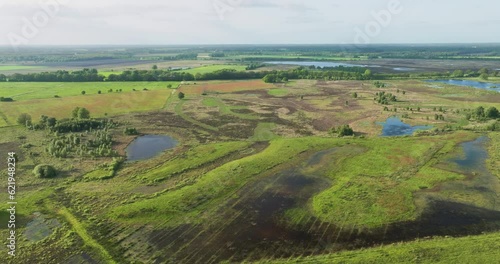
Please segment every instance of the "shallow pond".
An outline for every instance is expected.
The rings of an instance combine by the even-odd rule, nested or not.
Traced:
[[[401,121],[399,118],[395,117],[391,117],[386,120],[386,121],[387,122],[377,123],[383,126],[382,132],[382,136],[397,136],[412,135],[415,131],[420,130],[427,130],[432,128],[432,126],[424,125],[426,126],[412,126]]]
[[[445,84],[458,86],[471,87],[479,89],[494,91],[496,91],[500,92],[500,83],[491,83],[475,81],[467,80],[455,80],[449,79],[451,80],[428,80],[425,82],[436,83],[441,83]]]
[[[145,160],[153,157],[157,155],[166,150],[174,148],[178,143],[176,140],[168,136],[162,135],[147,135],[136,138],[126,149],[127,157],[127,161],[134,161]]]

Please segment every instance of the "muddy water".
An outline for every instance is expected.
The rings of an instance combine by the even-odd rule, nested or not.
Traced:
[[[305,169],[323,163],[336,149],[315,153],[308,161],[252,184],[240,191],[240,197],[229,201],[219,213],[219,218],[225,221],[205,226],[186,226],[173,230],[161,230],[170,233],[158,240],[151,239],[164,254],[172,257],[161,260],[175,263],[210,263],[225,260],[237,261],[267,258],[282,258],[335,252],[342,250],[361,248],[431,236],[460,236],[478,234],[487,231],[500,230],[500,212],[498,206],[499,180],[486,170],[485,163],[487,153],[484,148],[487,138],[481,138],[475,141],[462,144],[465,156],[448,161],[465,174],[470,175],[469,180],[446,183],[433,190],[417,193],[417,198],[425,200],[427,205],[418,220],[391,224],[379,228],[367,229],[345,229],[330,223],[326,223],[307,215],[301,222],[300,226],[290,226],[282,221],[284,212],[288,209],[307,206],[307,202],[317,193],[329,187],[330,183],[320,175],[304,175]],[[476,202],[467,202],[451,199],[463,192],[470,192],[464,197],[471,197],[472,193],[479,197]]]

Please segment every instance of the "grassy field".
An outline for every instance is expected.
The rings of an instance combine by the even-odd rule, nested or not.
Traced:
[[[37,66],[31,66],[13,65],[0,65],[0,72],[5,71],[18,71],[27,70],[38,69],[42,69],[45,67]]]
[[[182,70],[180,71],[190,73],[194,75],[195,75],[199,73],[200,74],[210,73],[216,71],[226,69],[233,69],[237,71],[245,71],[246,66],[242,65],[205,65],[207,66],[198,67],[186,70]]]
[[[62,97],[81,95],[81,91],[85,91],[87,95],[96,95],[100,90],[103,94],[107,94],[110,89],[114,92],[121,89],[124,92],[130,92],[134,89],[138,91],[142,90],[146,88],[149,90],[168,90],[167,86],[171,84],[174,89],[179,85],[179,82],[109,82],[75,83],[32,82],[15,83],[9,82],[0,82],[0,95],[3,97],[10,97],[17,101],[20,101],[32,99],[39,99],[54,98],[55,95]]]
[[[77,106],[84,107],[91,112],[93,117],[101,117],[134,112],[140,112],[161,109],[164,105],[166,101],[171,95],[171,90],[168,89],[147,91],[140,90],[135,92],[108,93],[104,94],[90,94],[75,96],[68,96],[60,98],[24,100],[0,104],[0,110],[7,118],[8,124],[15,124],[20,113],[27,113],[31,115],[35,121],[42,115],[60,118],[69,118],[72,110]]]

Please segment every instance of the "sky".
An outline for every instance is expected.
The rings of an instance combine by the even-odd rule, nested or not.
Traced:
[[[403,43],[500,43],[500,0],[477,0],[473,1],[457,0],[354,0],[346,1],[330,0],[145,0],[0,0],[0,45],[142,45],[217,44],[354,44]]]

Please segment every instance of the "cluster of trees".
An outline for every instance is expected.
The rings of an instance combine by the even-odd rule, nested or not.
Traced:
[[[58,158],[65,158],[72,154],[73,155],[77,155],[83,157],[87,156],[92,157],[105,157],[118,156],[117,152],[112,149],[112,136],[106,128],[105,130],[97,130],[79,134],[73,133],[61,135],[57,134],[57,136],[51,140],[45,150],[49,154]]]
[[[376,97],[373,99],[376,101],[380,104],[385,105],[389,105],[389,102],[396,102],[397,100],[396,96],[391,93],[387,93],[383,91],[384,92],[378,92],[376,93]]]
[[[479,121],[483,121],[500,118],[500,114],[498,109],[495,107],[490,107],[487,109],[481,106],[480,106],[475,109],[466,111],[466,118],[467,120],[471,120],[473,119]]]
[[[500,76],[500,72],[498,71],[491,71],[487,68],[483,68],[478,71],[469,70],[463,71],[465,70],[456,70],[452,73],[450,77],[458,78],[467,77],[479,77],[484,80],[489,80],[487,79],[491,76]]]
[[[267,83],[284,83],[288,82],[288,78],[279,73],[280,74],[267,74],[267,75],[263,77],[263,81]]]
[[[435,115],[434,119],[437,120],[445,120],[444,116],[441,114],[435,114]]]
[[[353,136],[354,134],[354,132],[352,128],[348,125],[343,125],[336,128],[337,127],[332,127],[329,131],[330,134],[333,135],[337,135],[340,137],[349,136]]]
[[[31,73],[21,74],[17,73],[9,76],[0,76],[0,81],[19,82],[99,82],[104,81],[105,77],[101,75],[99,75],[97,69],[84,69],[80,71],[76,71],[68,72],[70,71],[61,70],[54,72]]]
[[[63,119],[58,121],[54,127],[50,130],[60,133],[81,132],[94,130],[101,129],[109,128],[114,126],[114,122],[106,120],[84,119]]]
[[[75,107],[72,111],[72,115],[71,113],[72,118],[81,119],[89,119],[90,117],[90,111],[85,108],[81,107]]]
[[[86,108],[80,107],[76,107],[71,114],[72,119],[65,119],[57,120],[56,118],[43,115],[40,118],[39,122],[34,124],[32,121],[31,115],[24,113],[20,114],[17,119],[17,124],[25,126],[31,129],[36,130],[49,129],[54,132],[62,133],[77,132],[88,131],[94,129],[104,129],[114,127],[115,125],[112,120],[100,120],[90,119],[90,112]]]
[[[252,63],[245,68],[247,70],[254,70],[265,66],[265,64],[257,63]]]

